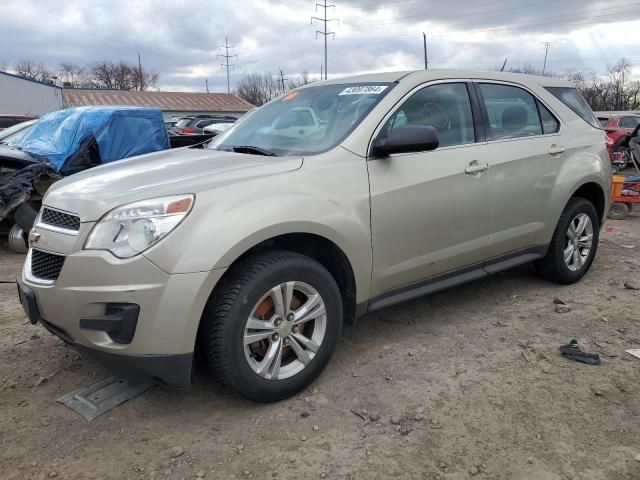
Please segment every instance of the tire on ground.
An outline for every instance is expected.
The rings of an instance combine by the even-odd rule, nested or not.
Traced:
[[[323,266],[310,257],[287,251],[277,250],[264,252],[248,256],[232,266],[213,293],[206,305],[200,330],[199,347],[204,356],[210,371],[224,385],[232,388],[245,397],[258,402],[274,402],[288,397],[303,389],[319,376],[334,352],[342,327],[342,300],[339,289],[333,277]],[[326,328],[323,340],[315,356],[304,369],[291,377],[280,380],[271,380],[260,376],[251,368],[245,356],[244,345],[244,334],[247,321],[253,309],[264,294],[274,287],[288,281],[300,281],[312,286],[321,296],[326,308]]]
[[[597,250],[599,237],[600,223],[597,212],[593,204],[584,198],[573,197],[568,202],[560,217],[547,252],[546,256],[536,262],[536,269],[542,278],[561,284],[571,284],[580,280],[590,268]],[[586,214],[591,221],[593,229],[593,239],[590,252],[581,268],[575,271],[570,269],[564,259],[566,236],[570,223],[580,213]]]

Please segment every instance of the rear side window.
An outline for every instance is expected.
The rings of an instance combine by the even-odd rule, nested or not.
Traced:
[[[576,88],[570,87],[546,87],[546,90],[552,94],[584,120],[595,128],[602,128],[600,123],[595,116],[593,112],[580,93]]]
[[[619,127],[625,128],[629,128],[633,129],[634,128],[640,123],[640,117],[637,117],[629,116],[627,117],[622,117],[619,121]]]
[[[552,134],[558,132],[560,126],[559,122],[555,117],[543,104],[538,101],[538,109],[540,114],[543,132],[543,134]]]
[[[518,138],[539,135],[543,133],[542,126],[535,98],[528,92],[518,87],[507,85],[481,83],[480,88],[484,101],[489,120],[491,137],[496,140]]]

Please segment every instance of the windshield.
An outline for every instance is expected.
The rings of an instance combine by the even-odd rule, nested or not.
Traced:
[[[380,83],[376,84],[345,84],[308,87],[293,91],[255,110],[243,118],[232,128],[214,138],[208,148],[227,150],[250,151],[239,147],[254,147],[275,155],[313,155],[331,149],[346,137],[384,96],[393,87],[392,83]]]

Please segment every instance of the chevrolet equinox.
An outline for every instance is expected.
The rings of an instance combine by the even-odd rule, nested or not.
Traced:
[[[189,148],[153,153],[93,169],[59,181],[49,189],[29,238],[30,246],[18,285],[20,298],[29,318],[109,369],[131,380],[155,380],[174,387],[189,386],[195,351],[203,358],[216,379],[255,401],[277,401],[300,391],[319,375],[334,352],[343,325],[365,313],[532,261],[543,278],[566,285],[579,281],[589,269],[596,253],[599,232],[608,207],[610,176],[603,129],[573,84],[558,79],[514,74],[433,70],[365,75],[310,84],[287,93],[246,115],[204,148]]]

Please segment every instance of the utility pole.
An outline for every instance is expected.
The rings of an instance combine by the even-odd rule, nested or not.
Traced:
[[[288,78],[285,78],[283,73],[282,69],[280,69],[280,73],[282,89],[282,92],[285,92],[285,80],[288,80]]]
[[[208,78],[205,78],[205,81],[206,93],[210,93],[208,83]]]
[[[424,58],[425,70],[428,70],[428,63],[427,50],[426,35],[423,31],[423,36],[424,54]]]
[[[545,54],[543,68],[542,75],[544,76],[546,69],[547,58],[548,50],[551,45],[551,43],[549,42],[545,42]]]
[[[224,45],[220,45],[220,49],[224,49],[226,53],[222,54],[218,54],[218,58],[224,58],[224,63],[221,64],[222,67],[226,67],[227,81],[227,90],[229,94],[230,90],[229,67],[234,67],[234,64],[230,64],[229,61],[230,58],[237,58],[237,55],[229,55],[229,50],[234,47],[228,44],[228,40],[226,36]]]
[[[316,30],[316,38],[321,34],[324,38],[324,79],[327,80],[327,73],[328,69],[327,62],[327,36],[332,35],[335,39],[335,32],[327,32],[327,23],[334,21],[339,21],[335,18],[331,19],[327,18],[327,10],[330,8],[335,8],[335,5],[331,4],[327,4],[327,0],[323,0],[323,3],[315,3],[315,9],[317,12],[318,7],[323,8],[324,13],[323,18],[319,17],[311,17],[311,25],[315,19],[316,20],[324,23],[324,31]]]
[[[140,84],[139,86],[139,90],[141,91],[143,90],[144,82],[142,68],[141,62],[141,58],[139,52],[137,54],[138,58],[139,78]]]
[[[503,72],[505,68],[508,58],[509,57],[506,57],[504,62],[500,71]]]
[[[320,70],[320,80],[324,79],[323,78],[323,66],[321,63]]]

